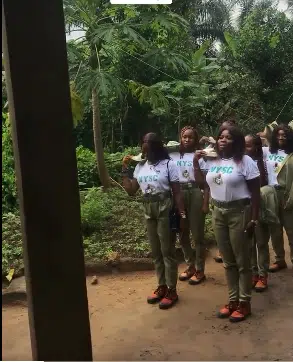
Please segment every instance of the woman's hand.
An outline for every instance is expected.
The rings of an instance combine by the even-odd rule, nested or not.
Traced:
[[[131,158],[132,156],[130,155],[128,155],[124,157],[122,163],[122,167],[125,169],[129,168],[128,167],[129,162],[130,164]]]
[[[206,152],[203,150],[197,150],[194,155],[194,161],[196,162],[201,158],[206,156]]]
[[[255,230],[256,223],[252,221],[249,221],[244,232],[249,236],[247,237],[252,237]]]

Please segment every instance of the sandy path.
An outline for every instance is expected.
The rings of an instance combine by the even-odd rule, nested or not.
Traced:
[[[153,272],[143,272],[99,277],[99,285],[90,285],[90,279],[87,279],[94,360],[272,360],[293,360],[293,271],[291,263],[289,269],[270,276],[270,288],[266,293],[253,295],[253,315],[246,321],[236,325],[224,320],[220,320],[215,317],[217,309],[226,302],[227,294],[223,267],[209,258],[207,262],[207,281],[201,286],[191,286],[186,283],[179,282],[179,292],[180,300],[176,307],[168,311],[160,311],[156,305],[149,306],[145,301],[146,296],[156,284]],[[27,312],[26,306],[7,306],[2,308],[3,333],[2,342],[2,360],[30,360],[31,356]]]

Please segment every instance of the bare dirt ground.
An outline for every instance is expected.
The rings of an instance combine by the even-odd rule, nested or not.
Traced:
[[[88,277],[88,293],[94,360],[149,360],[247,360],[293,361],[293,269],[288,259],[289,269],[270,276],[269,290],[262,294],[253,293],[253,314],[248,320],[238,324],[232,324],[228,321],[217,319],[215,315],[219,307],[226,302],[227,294],[223,266],[214,262],[210,257],[206,266],[207,281],[199,286],[192,286],[180,281],[178,287],[180,301],[173,309],[166,311],[159,310],[157,306],[146,304],[146,296],[156,285],[154,272],[142,272],[98,277],[98,285],[91,285]],[[31,354],[27,310],[26,306],[4,306],[2,310],[2,360],[31,360]],[[185,267],[181,264],[180,271]]]

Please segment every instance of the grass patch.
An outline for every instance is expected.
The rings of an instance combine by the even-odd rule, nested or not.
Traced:
[[[85,198],[84,202],[81,206],[82,222],[82,228],[84,236],[85,255],[86,259],[97,260],[108,260],[113,257],[113,253],[117,253],[121,256],[140,257],[145,257],[150,253],[149,245],[147,241],[142,205],[138,198],[130,197],[122,190],[116,188],[112,189],[105,193],[98,188],[93,188],[88,193]],[[96,220],[96,215],[100,215],[100,219]]]
[[[18,214],[8,213],[2,216],[2,276],[7,275],[10,269],[15,269],[16,274],[23,266],[22,244],[22,240],[20,218]]]
[[[90,262],[101,261],[105,262],[122,257],[146,257],[150,256],[150,248],[147,238],[142,205],[140,197],[130,197],[122,190],[118,188],[111,189],[107,192],[103,192],[101,188],[95,187],[85,191],[81,191],[80,197],[81,201],[81,226],[84,243],[85,260]],[[2,216],[3,230],[2,253],[2,275],[6,275],[10,269],[14,268],[16,273],[23,267],[21,232],[21,228],[19,215],[9,213]],[[211,218],[209,214],[206,219],[206,231],[205,236],[207,240],[213,240],[213,235],[211,225]]]

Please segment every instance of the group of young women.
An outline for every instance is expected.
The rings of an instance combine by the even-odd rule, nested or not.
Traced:
[[[293,130],[290,125],[280,125],[275,127],[269,140],[269,147],[263,147],[261,137],[254,135],[245,135],[233,122],[226,121],[220,128],[215,145],[216,157],[210,157],[202,146],[206,138],[200,140],[196,129],[189,125],[181,130],[179,149],[169,153],[156,133],[149,133],[143,138],[142,149],[144,160],[138,163],[131,178],[128,166],[132,156],[126,156],[123,160],[122,174],[124,187],[129,195],[134,195],[140,188],[143,194],[143,202],[148,236],[158,281],[158,287],[147,299],[148,303],[159,303],[159,308],[168,309],[178,301],[176,287],[178,276],[178,265],[175,251],[176,233],[171,226],[170,220],[174,217],[174,206],[180,220],[179,237],[188,269],[179,275],[179,280],[188,282],[192,285],[197,285],[205,281],[205,257],[206,249],[204,240],[205,216],[211,207],[212,213],[212,224],[220,255],[224,263],[228,288],[228,303],[218,313],[219,318],[228,318],[233,322],[243,321],[251,312],[251,292],[253,287],[256,291],[264,291],[268,285],[268,271],[274,272],[286,268],[283,232],[284,227],[287,234],[293,263]],[[270,237],[276,257],[275,261],[270,267],[269,244]],[[190,231],[195,244],[195,254],[191,246]]]

